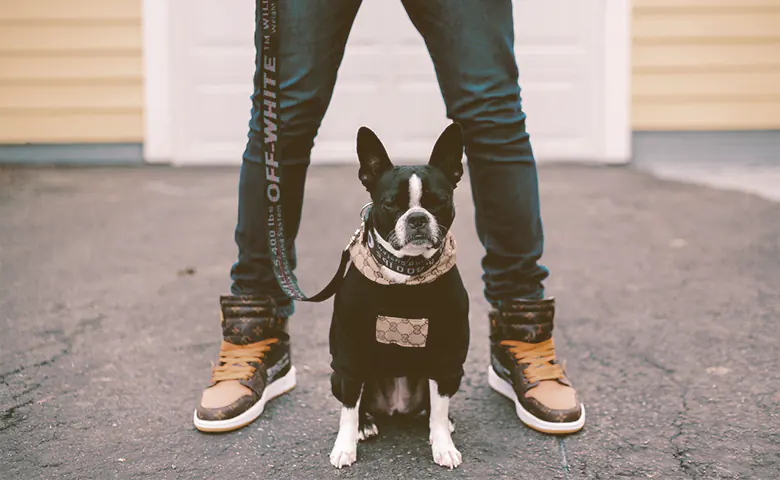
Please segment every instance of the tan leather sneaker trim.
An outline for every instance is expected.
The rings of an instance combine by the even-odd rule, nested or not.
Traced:
[[[226,407],[232,404],[244,396],[253,396],[253,391],[236,380],[226,380],[218,383],[204,390],[202,396],[200,404],[203,408],[210,409],[217,409]]]
[[[551,410],[567,410],[579,407],[576,391],[571,387],[563,385],[554,380],[546,380],[539,382],[539,385],[528,390],[525,395],[528,398],[533,398]]]
[[[230,404],[220,408],[206,408],[201,405],[198,405],[197,410],[197,415],[201,420],[212,421],[226,420],[229,419],[234,418],[244,413],[257,403],[258,397],[254,395],[243,396]]]
[[[541,420],[549,422],[562,423],[567,423],[576,421],[580,419],[582,415],[582,410],[578,398],[578,403],[576,407],[570,409],[558,410],[549,409],[544,405],[540,403],[537,399],[530,397],[521,397],[521,402],[526,411]]]

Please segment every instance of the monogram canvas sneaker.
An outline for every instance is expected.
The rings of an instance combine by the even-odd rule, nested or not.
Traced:
[[[521,421],[533,429],[549,434],[565,434],[579,431],[585,424],[585,409],[565,372],[565,366],[557,360],[552,336],[555,307],[554,299],[536,300],[515,299],[500,303],[498,307],[490,312],[491,364],[488,369],[488,380],[491,387],[514,402],[517,414]]]
[[[213,366],[210,386],[205,389],[194,415],[194,425],[198,430],[206,432],[223,432],[238,429],[250,423],[261,415],[267,402],[295,387],[296,383],[295,368],[291,365],[289,336],[287,332],[288,318],[277,313],[276,303],[271,299],[251,296],[221,296],[220,301],[223,336],[218,364]]]

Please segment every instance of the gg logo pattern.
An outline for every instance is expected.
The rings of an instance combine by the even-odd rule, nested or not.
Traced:
[[[376,327],[376,338],[377,342],[387,344],[395,344],[404,347],[415,347],[420,348],[426,346],[429,324],[428,319],[410,319],[386,316],[377,316]]]
[[[438,277],[448,272],[456,263],[456,244],[451,232],[448,233],[444,241],[443,251],[439,259],[434,266],[425,272],[407,277],[403,281],[399,281],[394,278],[389,278],[382,272],[382,268],[371,253],[367,245],[360,242],[356,242],[349,247],[351,260],[355,267],[367,278],[373,282],[386,285],[397,284],[414,285],[428,283],[435,281]]]

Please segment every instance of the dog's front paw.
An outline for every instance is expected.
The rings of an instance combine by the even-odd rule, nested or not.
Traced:
[[[363,441],[367,440],[375,436],[379,433],[378,427],[371,421],[366,421],[360,425],[358,433],[358,440]]]
[[[356,460],[356,452],[357,442],[342,441],[342,439],[337,438],[337,439],[330,455],[330,461],[333,466],[339,469],[343,467],[352,465]]]
[[[432,452],[435,463],[441,466],[452,469],[458,467],[462,462],[462,457],[460,453],[456,448],[451,438],[432,439]]]

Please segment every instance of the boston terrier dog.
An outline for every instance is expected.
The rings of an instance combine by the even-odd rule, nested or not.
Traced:
[[[359,178],[371,196],[372,203],[363,218],[364,223],[349,247],[351,264],[336,295],[330,331],[330,348],[333,372],[331,378],[332,393],[342,404],[339,432],[330,456],[331,463],[338,468],[351,465],[356,459],[357,442],[379,434],[373,418],[379,415],[428,413],[433,460],[439,465],[455,469],[463,459],[450,438],[453,427],[448,415],[450,398],[458,391],[469,344],[468,297],[455,263],[455,242],[450,230],[455,216],[453,193],[463,174],[463,138],[460,125],[453,123],[442,132],[433,149],[427,165],[393,166],[383,145],[374,132],[364,126],[358,130],[357,151],[360,164]]]

